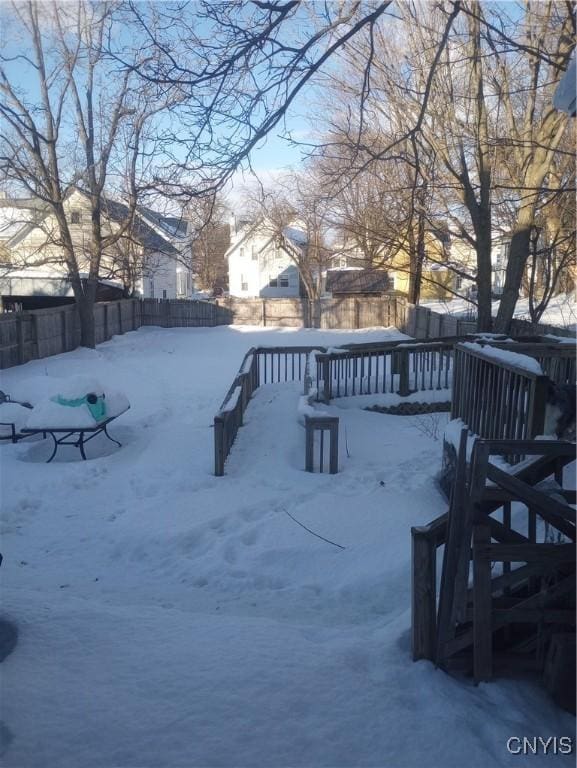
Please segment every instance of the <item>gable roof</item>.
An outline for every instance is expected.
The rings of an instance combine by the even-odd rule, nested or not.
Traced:
[[[335,294],[367,294],[382,293],[390,289],[390,281],[387,273],[381,270],[374,270],[364,269],[362,270],[350,269],[344,270],[328,270],[326,280],[326,291]]]
[[[183,237],[187,235],[187,222],[183,217],[167,216],[142,205],[137,205],[136,209],[138,214],[147,219],[155,225],[163,230],[170,236]]]
[[[256,223],[252,222],[242,233],[240,238],[236,242],[231,243],[225,254],[225,258],[227,259],[254,235],[263,235],[267,238],[265,243],[260,249],[259,253],[262,253],[276,237],[275,233],[261,232],[262,221]],[[304,231],[296,227],[289,226],[282,229],[283,241],[280,245],[291,256],[291,247],[305,251],[307,244],[307,237]]]
[[[158,252],[173,256],[178,254],[178,250],[173,246],[168,237],[164,237],[145,221],[143,217],[136,212],[132,235],[144,247],[151,251]],[[8,244],[11,248],[30,233],[44,219],[51,214],[52,210],[49,205],[40,203],[33,206],[27,200],[25,206],[19,201],[18,207],[30,209],[34,208],[38,213],[30,223],[24,223],[11,237]],[[129,217],[129,207],[124,203],[103,197],[102,202],[103,215],[111,221],[121,224]],[[76,192],[86,197],[87,195],[83,190],[76,188],[68,194]],[[4,201],[5,204],[10,201]]]
[[[142,244],[142,246],[152,251],[159,252],[169,255],[174,255],[179,254],[177,250],[167,238],[162,236],[159,232],[149,225],[139,213],[137,207],[132,230],[132,237]],[[104,215],[112,221],[121,224],[128,218],[130,212],[128,206],[121,202],[112,200],[107,198],[103,198],[103,209]]]

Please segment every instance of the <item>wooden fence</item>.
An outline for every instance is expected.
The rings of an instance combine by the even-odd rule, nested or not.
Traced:
[[[21,312],[0,314],[0,369],[6,368],[76,349],[80,343],[80,322],[75,303],[61,306]],[[149,325],[164,327],[190,327],[224,325],[233,321],[229,311],[210,302],[198,301],[143,299],[127,299],[110,302],[98,302],[94,308],[96,344],[100,344],[117,335]]]
[[[167,328],[178,327],[213,327],[219,325],[227,325],[233,322],[233,313],[225,307],[219,306],[214,302],[202,301],[149,299],[143,299],[139,301],[141,308],[141,326],[158,326]]]
[[[475,323],[436,313],[427,308],[410,305],[403,296],[389,295],[378,298],[321,299],[314,308],[307,299],[254,299],[226,298],[216,302],[154,299],[131,299],[99,303],[95,305],[96,340],[98,344],[116,335],[148,325],[164,327],[208,327],[231,324],[290,327],[308,327],[314,325],[326,329],[354,329],[377,326],[396,327],[419,340],[461,337],[475,331]],[[75,349],[80,343],[79,320],[75,304],[16,313],[0,314],[0,369]],[[522,335],[536,335],[535,327],[519,322]],[[546,326],[545,330],[551,334],[572,336],[571,332]]]
[[[6,368],[76,349],[80,343],[80,324],[77,310],[74,303],[58,307],[13,313],[0,314],[0,368]],[[108,340],[114,335],[137,329],[141,324],[140,302],[129,299],[96,304],[94,309],[96,344]]]
[[[345,298],[323,298],[315,302],[305,298],[249,298],[231,297],[217,300],[218,307],[227,309],[232,315],[231,323],[264,326],[295,327],[316,327],[324,329],[356,329],[379,326],[403,328],[405,324],[407,302],[404,297],[396,295],[386,295],[382,297]]]
[[[416,391],[448,389],[451,385],[453,348],[455,339],[430,341],[425,343],[397,341],[379,345],[362,345],[337,352],[316,355],[317,362],[316,379],[317,398],[327,402],[333,398],[380,393],[397,393],[404,396]]]
[[[403,326],[397,326],[410,336],[418,339],[463,336],[477,332],[477,325],[475,321],[461,319],[452,315],[436,313],[428,308],[407,303],[405,321]]]

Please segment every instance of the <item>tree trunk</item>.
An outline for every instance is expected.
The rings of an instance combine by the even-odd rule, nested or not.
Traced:
[[[80,321],[80,343],[82,347],[95,348],[96,342],[94,309],[95,303],[97,282],[88,279],[86,282],[78,281],[73,281],[73,288]]]
[[[524,206],[519,212],[511,242],[509,257],[507,264],[503,292],[496,321],[496,331],[500,333],[509,333],[530,249],[531,232],[534,219],[535,204],[533,202]]]
[[[418,221],[417,242],[411,230],[409,234],[409,282],[408,299],[411,304],[418,305],[420,301],[420,295],[422,280],[422,271],[425,254],[425,233],[424,218],[422,214],[419,214]]]
[[[491,332],[493,323],[492,318],[491,285],[492,275],[491,252],[491,215],[489,209],[480,213],[480,224],[477,229],[477,243],[476,247],[477,269],[477,300],[478,304],[477,317],[477,331],[482,332]]]

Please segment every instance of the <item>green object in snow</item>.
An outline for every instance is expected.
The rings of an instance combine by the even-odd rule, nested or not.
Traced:
[[[85,397],[68,399],[60,395],[53,397],[52,401],[64,406],[71,407],[80,407],[86,405],[95,421],[101,421],[106,415],[106,411],[105,394],[97,395],[94,393],[88,393]]]

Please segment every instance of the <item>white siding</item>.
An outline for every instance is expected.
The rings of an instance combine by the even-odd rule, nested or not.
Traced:
[[[230,248],[228,256],[229,276],[229,291],[231,296],[244,297],[292,297],[299,296],[299,276],[297,267],[283,248],[277,249],[269,236],[256,233],[242,240],[242,235],[237,235]],[[276,285],[271,285],[271,281],[276,281]]]

